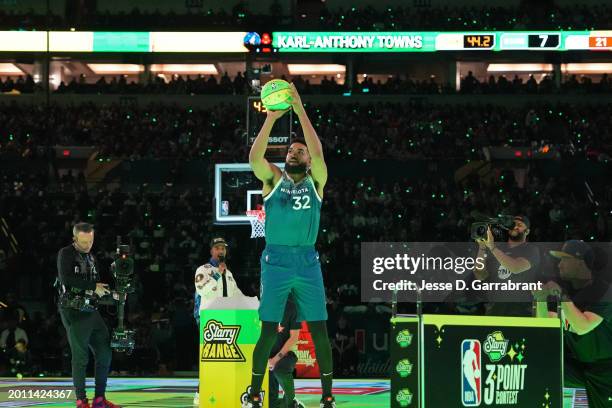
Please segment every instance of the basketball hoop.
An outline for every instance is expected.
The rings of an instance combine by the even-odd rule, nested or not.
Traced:
[[[265,214],[264,210],[247,210],[246,214],[252,227],[251,238],[265,237]]]

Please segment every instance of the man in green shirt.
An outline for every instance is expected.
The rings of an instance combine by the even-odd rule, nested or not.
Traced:
[[[544,285],[544,290],[536,295],[538,317],[557,317],[557,312],[548,311],[547,296],[552,295],[560,296],[565,328],[565,354],[564,361],[565,387],[585,387],[587,394],[590,408],[612,407],[612,289],[608,283],[593,274],[594,253],[587,243],[577,240],[570,240],[565,243],[561,251],[550,251],[551,255],[560,259],[559,268],[561,280],[567,285],[563,289],[558,283],[551,281]]]

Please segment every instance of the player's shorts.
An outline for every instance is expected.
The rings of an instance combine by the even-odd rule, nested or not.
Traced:
[[[313,246],[298,247],[275,245],[267,245],[261,256],[261,288],[259,313],[261,321],[280,322],[283,316],[288,295],[291,291],[294,296],[297,308],[297,321],[316,321],[327,320],[326,300],[322,274],[318,253]]]

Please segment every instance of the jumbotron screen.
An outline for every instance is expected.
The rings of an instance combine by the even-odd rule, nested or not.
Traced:
[[[612,50],[612,31],[513,31],[469,32],[275,32],[271,33],[243,32],[117,32],[61,31],[45,31],[0,31],[0,51],[35,52],[81,52],[188,53],[234,53],[261,52],[265,53],[284,52],[375,52],[380,53],[490,50],[495,51],[509,51],[524,50],[531,51]]]

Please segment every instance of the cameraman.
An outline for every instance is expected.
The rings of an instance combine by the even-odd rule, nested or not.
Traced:
[[[207,263],[197,268],[195,274],[195,288],[194,317],[199,329],[200,325],[200,310],[204,310],[211,300],[222,297],[244,296],[238,287],[231,272],[227,267],[226,262],[227,251],[228,245],[222,237],[212,238],[210,245],[210,253],[211,257]],[[194,405],[199,405],[199,393],[196,392],[194,398]]]
[[[80,408],[121,408],[105,399],[105,393],[112,355],[109,332],[106,325],[97,309],[95,296],[101,297],[110,293],[108,285],[99,282],[99,277],[94,256],[90,253],[94,240],[94,230],[92,225],[87,223],[79,223],[73,226],[73,243],[61,249],[58,253],[57,264],[60,286],[59,311],[62,322],[66,330],[72,356],[72,374],[77,399],[76,406]],[[87,400],[85,384],[89,347],[93,351],[95,362],[95,398],[91,406]]]
[[[487,239],[476,239],[479,246],[477,258],[486,258],[483,269],[474,268],[475,277],[480,280],[492,282],[502,282],[510,279],[514,282],[534,282],[536,278],[536,272],[540,262],[540,255],[537,248],[527,244],[527,237],[530,232],[530,220],[525,216],[514,216],[514,226],[509,232],[507,243],[496,244],[490,226],[487,230]],[[487,305],[486,313],[490,315],[505,316],[532,316],[532,302],[494,302]]]

